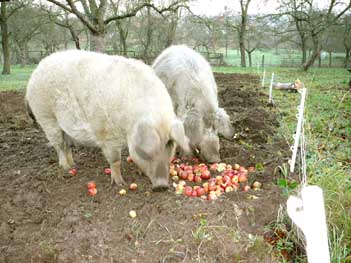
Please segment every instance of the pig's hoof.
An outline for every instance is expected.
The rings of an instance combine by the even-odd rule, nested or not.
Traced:
[[[152,190],[155,192],[163,192],[167,190],[168,190],[169,187],[167,186],[155,186],[157,187],[153,187]]]
[[[111,185],[125,185],[125,183],[123,179],[124,178],[112,177],[111,175]]]

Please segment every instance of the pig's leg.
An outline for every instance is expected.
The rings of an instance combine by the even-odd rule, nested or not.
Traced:
[[[67,154],[67,147],[66,143],[64,139],[64,133],[55,121],[46,121],[42,126],[45,133],[48,139],[51,144],[55,149],[58,155],[59,160],[59,164],[63,169],[68,170],[72,168],[72,164],[73,160],[74,159],[70,160],[68,155]]]
[[[121,148],[114,146],[115,147],[110,146],[106,146],[102,149],[106,158],[110,165],[111,169],[111,184],[115,184],[120,185],[125,183],[121,175],[121,169],[120,171],[121,163]]]
[[[67,162],[70,167],[74,167],[75,164],[73,159],[72,152],[72,148],[71,148],[73,144],[72,140],[68,135],[64,133],[64,149],[67,160]]]

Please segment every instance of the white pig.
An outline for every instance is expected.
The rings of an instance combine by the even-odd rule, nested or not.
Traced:
[[[179,144],[185,151],[189,151],[188,140],[185,134],[182,122],[178,120],[174,112],[171,99],[163,84],[150,67],[136,60],[84,51],[73,50],[54,53],[41,61],[33,73],[29,81],[26,93],[26,102],[33,115],[44,131],[49,141],[56,149],[59,159],[59,164],[65,169],[70,169],[74,164],[70,147],[72,141],[85,145],[101,148],[111,167],[111,182],[118,184],[124,183],[120,170],[121,160],[121,150],[127,143],[130,155],[139,168],[150,178],[154,190],[160,190],[168,187],[168,169],[169,159],[173,154],[175,144]]]
[[[191,145],[194,151],[199,149],[201,157],[209,162],[216,162],[220,161],[219,148],[220,150],[218,132],[228,138],[233,136],[234,130],[231,124],[229,116],[223,108],[219,108],[218,104],[217,87],[211,68],[208,62],[198,53],[184,45],[176,45],[168,48],[161,53],[156,59],[152,66],[159,78],[164,82],[173,102],[177,116],[184,121],[185,134],[189,137]]]

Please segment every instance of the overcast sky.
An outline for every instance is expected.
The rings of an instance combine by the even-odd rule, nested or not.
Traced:
[[[190,3],[191,9],[194,13],[199,15],[202,14],[211,16],[212,15],[217,15],[224,12],[225,6],[232,10],[236,11],[240,11],[240,6],[239,1],[235,0],[199,0]],[[278,5],[277,6],[277,1],[268,0],[268,4],[264,4],[265,0],[252,0],[249,6],[249,14],[268,13],[274,13]]]
[[[232,10],[236,11],[240,11],[240,5],[238,0],[198,0],[196,1],[191,1],[191,9],[195,14],[200,15],[206,15],[210,16],[217,15],[224,12],[225,5]],[[278,6],[278,1],[274,0],[252,0],[249,6],[249,14],[262,14],[275,13],[276,9]],[[314,2],[318,7],[322,7],[330,3],[330,0],[315,0]],[[347,0],[343,0],[344,3]]]

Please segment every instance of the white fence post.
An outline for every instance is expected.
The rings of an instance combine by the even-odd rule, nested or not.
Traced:
[[[272,73],[270,85],[269,92],[269,98],[268,103],[271,104],[273,103],[272,92],[273,85],[274,79],[274,73]]]
[[[290,172],[293,173],[294,171],[295,166],[296,158],[299,142],[303,121],[304,113],[304,109],[306,94],[306,88],[304,88],[300,91],[301,95],[301,99],[300,106],[297,108],[299,109],[297,126],[296,131],[294,138],[294,145],[292,149],[293,152],[292,157],[290,161]]]
[[[301,193],[301,199],[294,196],[290,196],[287,202],[287,210],[288,214],[292,220],[303,232],[305,234],[308,263],[330,263],[330,258],[328,242],[328,237],[326,220],[324,204],[323,193],[321,188],[317,186],[307,186],[302,188]]]
[[[262,81],[262,89],[264,87],[265,83],[265,77],[266,71],[264,68],[263,72]]]

